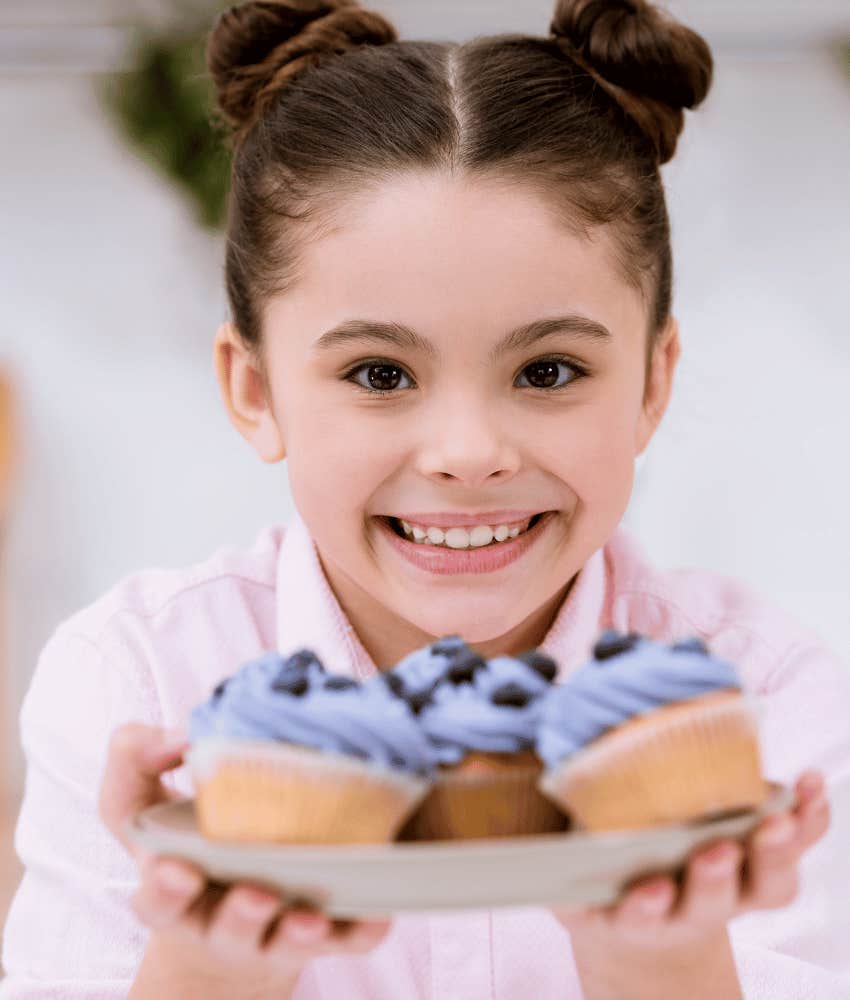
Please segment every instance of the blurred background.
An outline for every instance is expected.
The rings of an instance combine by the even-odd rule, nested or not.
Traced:
[[[200,0],[0,0],[0,498],[2,521],[0,556],[0,923],[19,876],[10,841],[25,772],[18,743],[18,711],[40,650],[57,624],[130,573],[149,566],[179,566],[202,559],[222,544],[248,545],[264,524],[287,519],[292,509],[284,466],[262,465],[227,422],[215,383],[211,350],[216,327],[226,317],[220,224],[227,183],[227,156],[207,122],[210,94],[201,59],[204,33],[223,4]],[[677,387],[665,422],[641,464],[626,521],[660,565],[708,567],[743,579],[815,629],[850,663],[848,568],[850,561],[850,475],[846,439],[850,423],[850,343],[846,291],[850,258],[849,6],[841,0],[671,0],[666,7],[707,37],[716,58],[715,86],[705,106],[688,119],[678,154],[665,169],[676,266],[675,306],[684,346]],[[393,19],[403,36],[457,40],[505,30],[547,34],[553,0],[383,0],[370,5]]]

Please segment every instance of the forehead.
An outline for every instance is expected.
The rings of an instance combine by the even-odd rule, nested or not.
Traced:
[[[545,316],[577,311],[615,330],[642,329],[645,315],[642,297],[618,274],[610,236],[601,228],[585,239],[566,227],[538,194],[515,184],[439,173],[417,173],[395,177],[352,197],[334,217],[334,226],[301,247],[298,284],[270,304],[267,315],[273,327],[278,321],[318,336],[323,329],[355,317],[403,322],[434,336],[468,330],[497,332]]]

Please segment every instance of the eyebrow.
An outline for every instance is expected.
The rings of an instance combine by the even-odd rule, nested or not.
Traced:
[[[356,319],[345,321],[321,335],[313,345],[316,351],[323,352],[350,344],[375,341],[418,352],[433,358],[439,357],[439,351],[432,343],[404,324]],[[580,315],[566,316],[537,320],[516,328],[494,347],[490,353],[490,360],[495,361],[505,354],[532,346],[536,341],[555,334],[568,334],[576,338],[596,342],[609,342],[612,338],[610,331],[601,323]]]

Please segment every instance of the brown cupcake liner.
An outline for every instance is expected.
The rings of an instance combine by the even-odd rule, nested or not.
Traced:
[[[428,792],[429,781],[412,774],[390,770],[348,755],[282,743],[213,739],[197,740],[187,755],[196,790],[196,812],[201,833],[212,839],[239,841],[297,843],[378,843],[391,841],[413,809]]]
[[[536,786],[543,766],[533,752],[515,754],[479,753],[469,753],[459,765],[439,770],[426,797],[399,834],[399,840],[463,839],[518,836],[559,831],[566,828],[567,820],[563,812],[544,796]]]
[[[761,770],[755,715],[742,692],[725,690],[664,707],[612,729],[542,776],[538,786],[544,794],[567,811],[576,826],[590,831],[637,828],[674,822],[683,822],[760,805],[769,792]]]

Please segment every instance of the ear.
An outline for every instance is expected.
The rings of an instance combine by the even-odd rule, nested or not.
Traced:
[[[640,455],[646,449],[666,410],[671,396],[674,374],[681,351],[677,320],[671,316],[658,336],[649,362],[643,401],[641,411],[636,428],[635,455]]]
[[[270,465],[286,458],[283,437],[272,409],[265,379],[257,361],[232,324],[224,322],[217,332],[214,344],[214,362],[220,390],[230,421],[241,435],[249,442],[262,460]]]

